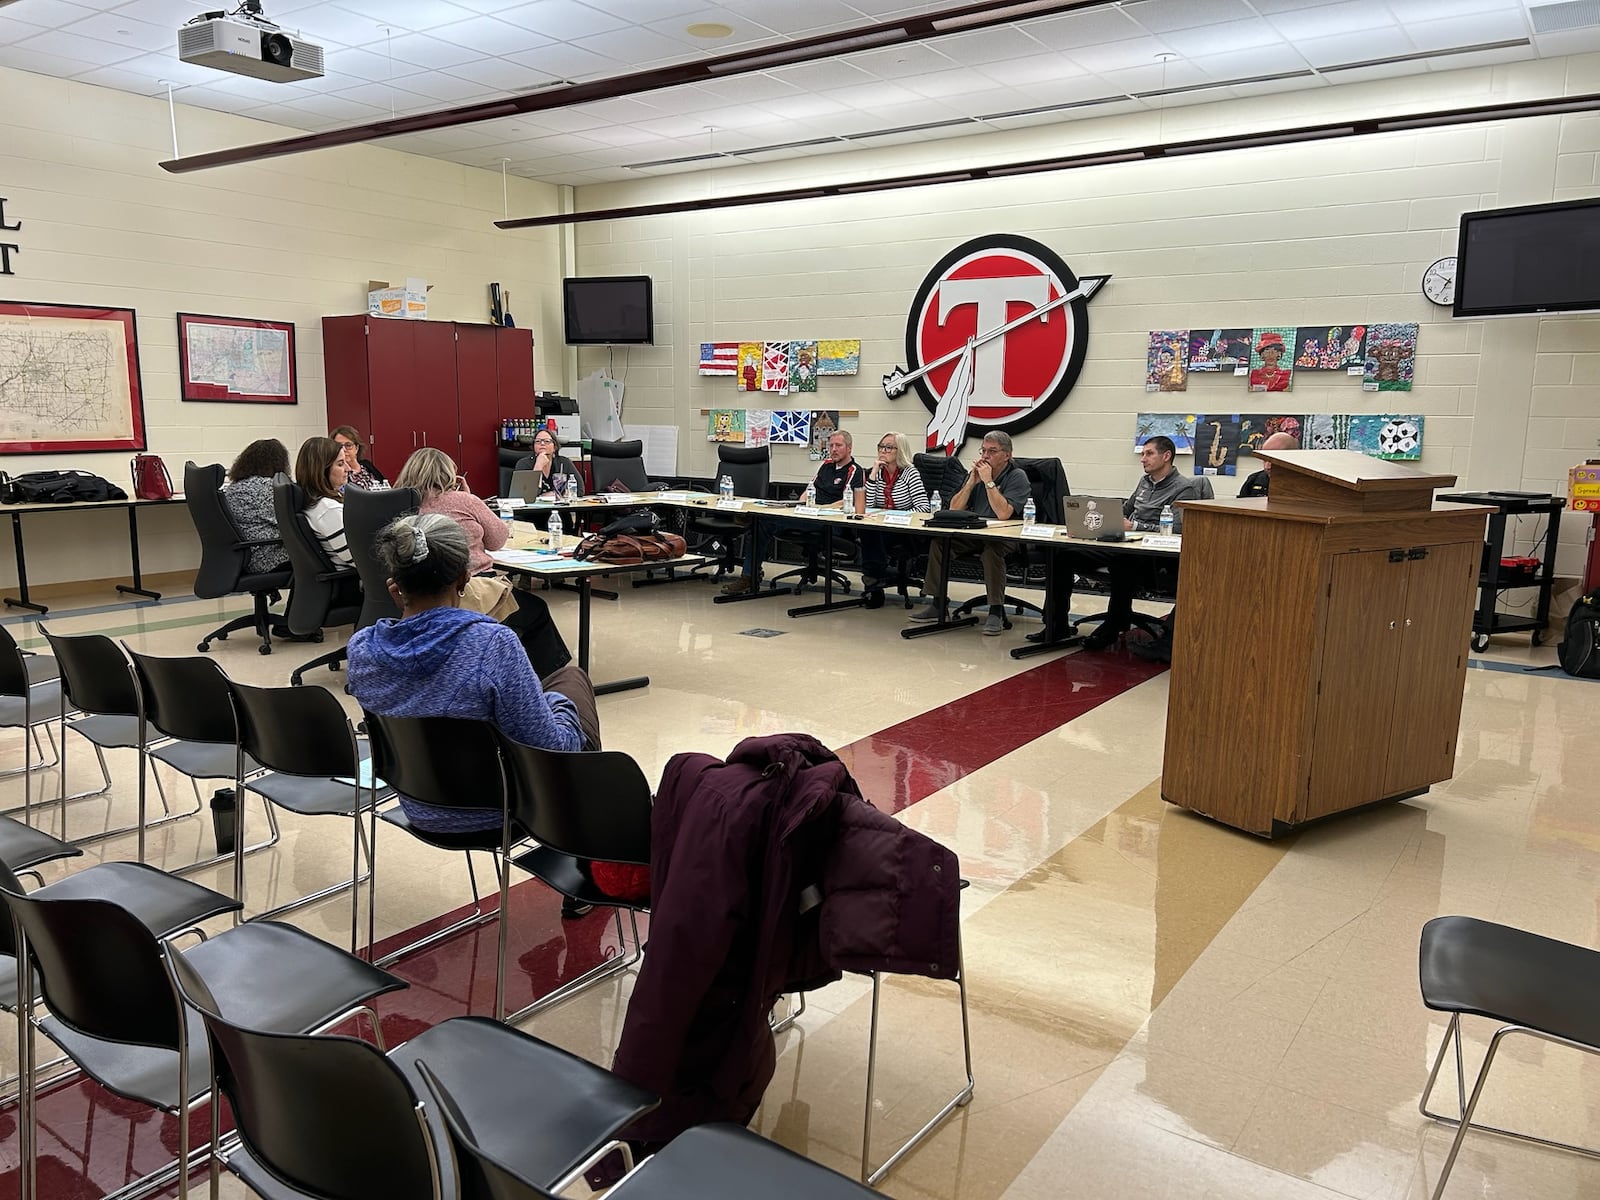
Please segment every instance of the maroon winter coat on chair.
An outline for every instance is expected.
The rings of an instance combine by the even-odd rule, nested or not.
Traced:
[[[678,754],[666,765],[652,815],[651,918],[647,952],[632,994],[613,1068],[621,1076],[662,1096],[662,1105],[626,1131],[636,1141],[663,1142],[696,1123],[751,1120],[775,1069],[775,1047],[767,1016],[780,994],[822,986],[846,971],[886,970],[952,980],[958,971],[959,865],[954,853],[868,804],[841,761],[808,734],[785,734],[742,741],[725,762],[704,754]]]

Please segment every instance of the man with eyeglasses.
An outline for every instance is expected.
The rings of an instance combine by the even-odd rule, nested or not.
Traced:
[[[1004,431],[994,430],[983,435],[981,453],[960,490],[946,503],[949,509],[967,510],[985,518],[1001,520],[1020,519],[1031,490],[1026,473],[1012,462],[1012,438]],[[1005,562],[1006,544],[1000,541],[956,538],[952,539],[955,553],[981,553],[989,612],[981,631],[987,636],[998,636],[1004,629]],[[943,539],[930,542],[924,588],[929,602],[907,618],[914,622],[936,622],[942,616],[938,599],[945,573]]]
[[[865,513],[866,472],[853,458],[853,436],[845,430],[834,430],[828,437],[827,454],[813,481],[815,506],[827,508],[837,507],[858,514]],[[761,521],[759,535],[747,538],[745,574],[723,586],[722,592],[727,595],[740,595],[751,591],[754,585],[757,556],[764,562],[770,553],[775,538],[790,530],[812,528],[806,522],[778,520]]]

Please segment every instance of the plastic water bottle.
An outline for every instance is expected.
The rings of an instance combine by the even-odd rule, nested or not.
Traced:
[[[730,475],[724,473],[719,480],[719,493],[721,500],[728,501],[734,499],[734,485]]]
[[[808,483],[802,498],[804,506],[815,506],[816,500],[815,486],[814,481]]]
[[[1174,512],[1170,504],[1163,507],[1159,519],[1159,526],[1161,535],[1166,536],[1172,535],[1174,530]]]
[[[942,508],[940,495],[938,491],[934,490],[929,497],[930,511],[935,512],[941,511]]]
[[[549,538],[549,547],[552,552],[560,550],[563,531],[563,526],[560,514],[552,510],[547,523],[547,527]]]
[[[1024,527],[1031,527],[1036,523],[1037,515],[1037,509],[1035,501],[1031,494],[1024,506],[1022,515]]]

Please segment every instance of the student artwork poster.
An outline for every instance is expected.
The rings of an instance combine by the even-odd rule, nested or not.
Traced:
[[[1364,344],[1366,329],[1362,325],[1313,324],[1300,326],[1297,333],[1293,366],[1298,370],[1336,371],[1364,365]]]
[[[1370,326],[1367,338],[1363,390],[1384,392],[1395,391],[1411,391],[1418,333],[1418,325],[1414,323],[1380,324]]]
[[[1162,413],[1138,413],[1136,420],[1136,432],[1134,442],[1135,453],[1150,438],[1159,435],[1171,438],[1177,454],[1188,454],[1193,452],[1196,416],[1192,414]]]
[[[1248,367],[1253,343],[1253,330],[1248,328],[1191,329],[1187,367],[1190,372],[1234,372]]]
[[[1187,389],[1187,363],[1189,347],[1189,331],[1185,330],[1150,331],[1148,341],[1146,387],[1147,392],[1181,392]]]
[[[1297,339],[1297,330],[1292,327],[1267,327],[1255,329],[1248,381],[1248,390],[1252,392],[1283,392],[1292,389],[1294,369],[1288,356]]]

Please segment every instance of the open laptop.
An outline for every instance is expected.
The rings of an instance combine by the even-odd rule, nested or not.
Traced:
[[[1123,533],[1123,499],[1119,497],[1072,495],[1063,497],[1064,518],[1063,523],[1070,536],[1093,540],[1108,532]]]
[[[542,476],[540,472],[533,470],[519,470],[513,472],[506,497],[520,500],[526,503],[531,503],[539,499]]]

